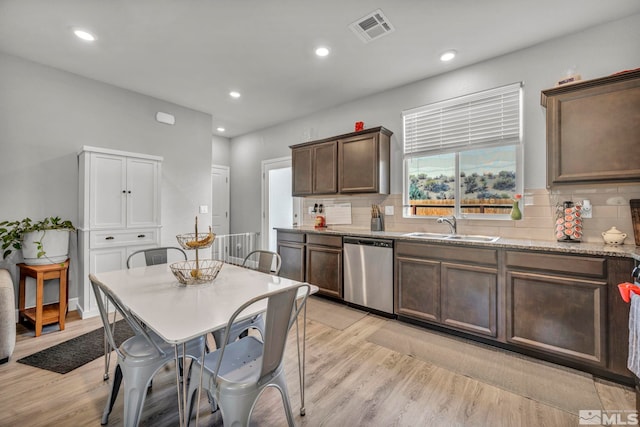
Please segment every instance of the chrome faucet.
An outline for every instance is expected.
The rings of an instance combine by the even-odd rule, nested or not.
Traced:
[[[449,217],[440,217],[437,219],[437,223],[446,223],[449,225],[451,234],[456,234],[457,232],[457,224],[455,216],[451,216]]]

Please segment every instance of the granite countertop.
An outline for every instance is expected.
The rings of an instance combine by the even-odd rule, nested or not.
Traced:
[[[483,242],[455,241],[406,236],[411,232],[376,231],[360,228],[344,228],[334,229],[330,227],[319,229],[312,227],[276,227],[276,230],[292,232],[326,234],[345,236],[353,236],[410,240],[423,242],[442,243],[453,245],[465,245],[482,246],[496,248],[506,248],[536,250],[571,253],[576,254],[632,258],[640,262],[640,248],[633,245],[626,245],[614,246],[597,243],[568,243],[552,241],[501,238],[495,242]]]

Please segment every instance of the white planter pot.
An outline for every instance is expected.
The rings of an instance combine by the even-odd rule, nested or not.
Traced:
[[[53,264],[63,262],[68,258],[69,248],[69,230],[46,230],[27,233],[23,236],[23,240],[21,244],[24,263],[28,265],[38,265]],[[41,242],[45,255],[38,257],[38,249],[36,242]]]

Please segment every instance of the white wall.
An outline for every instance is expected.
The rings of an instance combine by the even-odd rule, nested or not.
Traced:
[[[211,136],[212,120],[210,115],[18,58],[0,53],[0,221],[20,219],[26,216],[36,219],[57,215],[78,224],[78,173],[77,154],[83,145],[87,145],[163,156],[162,175],[162,243],[176,245],[175,234],[191,231],[198,206],[211,204],[211,169],[212,147]],[[69,294],[71,299],[77,296],[77,249],[73,238]],[[158,110],[172,114],[177,118],[174,127],[155,122],[155,115]],[[15,263],[21,261],[14,256],[0,265],[9,268],[15,278]],[[208,224],[211,220],[205,215],[200,219]]]
[[[212,164],[217,165],[226,166],[230,166],[230,142],[229,138],[214,135],[212,138]]]
[[[622,20],[606,24],[448,73],[383,92],[328,110],[257,132],[234,138],[231,143],[232,233],[259,229],[260,220],[259,209],[255,209],[260,198],[259,173],[260,160],[290,155],[288,146],[306,141],[310,128],[313,140],[351,132],[355,121],[364,121],[366,127],[384,126],[392,130],[391,193],[397,195],[402,193],[402,129],[401,112],[406,109],[519,81],[524,81],[524,126],[525,162],[524,189],[544,189],[546,185],[546,161],[545,110],[540,104],[540,91],[553,86],[574,65],[584,79],[602,77],[622,70],[640,67],[640,14]]]

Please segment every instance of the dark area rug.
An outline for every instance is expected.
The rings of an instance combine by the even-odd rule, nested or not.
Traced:
[[[43,350],[18,360],[17,362],[28,365],[62,374],[65,374],[98,358],[104,356],[104,334],[103,327],[95,330]],[[133,335],[133,331],[125,321],[121,320],[116,323],[114,338],[118,346],[125,340]]]

